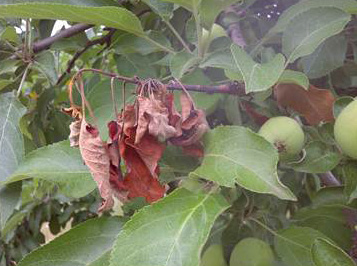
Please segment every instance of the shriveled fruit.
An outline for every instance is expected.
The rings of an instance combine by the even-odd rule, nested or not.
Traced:
[[[273,252],[269,245],[265,242],[259,239],[255,238],[245,238],[238,243],[233,250],[231,254],[230,261],[230,266],[274,266],[274,257]]]
[[[272,143],[278,149],[279,155],[281,159],[287,159],[292,157],[300,153],[304,145],[305,137],[304,133],[301,127],[294,119],[283,116],[271,118],[263,124],[258,133],[262,136],[268,141]]]
[[[201,259],[200,266],[227,266],[227,264],[224,258],[223,252],[223,248],[221,245],[215,244],[210,246],[209,246],[205,252],[204,253]]]
[[[353,101],[347,105],[341,112],[337,118],[335,122],[334,129],[334,133],[335,139],[343,152],[347,155],[357,160],[357,101]]]

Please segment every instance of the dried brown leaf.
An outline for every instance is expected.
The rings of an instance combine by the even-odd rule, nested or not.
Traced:
[[[311,85],[307,91],[301,87],[297,85],[293,84],[280,84],[274,87],[274,94],[276,98],[279,105],[283,107],[288,107],[304,116],[309,125],[316,125],[322,122],[330,122],[334,121],[333,110],[333,105],[335,98],[329,90],[317,88]]]

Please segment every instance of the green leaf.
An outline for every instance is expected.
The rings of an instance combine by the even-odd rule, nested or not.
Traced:
[[[17,266],[28,266],[32,265],[41,266],[65,266],[69,265],[74,266],[106,266],[109,262],[109,252],[111,249],[116,236],[121,229],[122,222],[116,217],[102,217],[100,218],[92,219],[80,224],[64,234],[56,238],[49,243],[35,250],[26,256],[20,262]]]
[[[120,75],[132,77],[133,76],[137,76],[141,78],[150,78],[148,77],[154,78],[158,76],[158,74],[154,66],[152,66],[154,61],[148,56],[144,56],[140,54],[135,53],[129,54],[119,55],[115,54],[114,59],[116,63],[118,72]]]
[[[6,86],[10,85],[13,81],[14,80],[0,79],[0,91],[6,87]]]
[[[292,168],[297,171],[301,172],[312,173],[324,173],[331,170],[336,167],[341,159],[341,155],[333,151],[326,145],[322,142],[318,141],[311,141],[306,147],[306,155],[302,162],[298,163],[291,163]]]
[[[24,147],[22,134],[19,128],[19,122],[21,118],[26,112],[26,108],[14,97],[12,93],[6,93],[0,95],[0,163],[0,181],[4,181],[16,170],[18,166],[21,162],[24,155]]]
[[[0,4],[9,4],[28,3],[49,3],[64,4],[69,5],[88,6],[103,6],[112,5],[114,4],[112,0],[49,0],[2,0]]]
[[[55,59],[54,54],[50,51],[45,51],[36,56],[34,64],[34,67],[38,70],[47,78],[51,85],[55,85],[57,82],[58,76],[57,72]]]
[[[276,83],[284,70],[285,59],[282,54],[278,54],[270,61],[264,64],[260,64],[256,62],[241,48],[234,44],[231,46],[231,50],[237,69],[242,73],[245,85],[245,89],[246,93],[253,92],[264,91],[268,89]]]
[[[296,200],[296,198],[290,190],[279,181],[277,174],[278,153],[274,147],[262,137],[243,127],[235,126],[227,126],[223,127],[218,127],[206,134],[204,139],[205,153],[202,165],[189,175],[214,181],[223,186],[234,187],[236,183],[245,188],[254,192],[272,194],[282,199],[289,200]]]
[[[230,50],[219,50],[206,55],[206,56],[203,60],[200,65],[201,68],[212,67],[220,68],[228,70],[234,70],[239,72],[236,65],[231,53]]]
[[[300,14],[313,8],[334,7],[345,11],[345,12],[353,14],[357,12],[357,4],[355,0],[312,0],[308,1],[300,1],[296,4],[291,6],[283,12],[276,24],[269,32],[271,34],[283,32],[287,26],[291,21],[291,20],[300,15]]]
[[[350,256],[347,254],[339,247],[322,238],[319,238],[314,241],[311,252],[312,254],[312,259],[316,266],[354,266],[356,265]]]
[[[337,118],[338,116],[345,107],[354,100],[354,98],[350,96],[342,96],[344,97],[340,97],[334,102],[333,111],[334,117]]]
[[[88,168],[83,163],[79,149],[71,148],[68,141],[63,141],[40,148],[33,151],[27,155],[7,182],[8,183],[16,182],[24,179],[33,178],[39,178],[56,183],[60,188],[62,193],[68,196],[78,198],[86,195],[95,189],[96,185],[92,178]]]
[[[357,173],[357,164],[352,162],[349,163],[341,166],[342,169],[341,169],[345,185],[344,191],[345,195],[349,197],[349,202],[357,198],[357,177],[356,179]]]
[[[0,4],[0,17],[26,18],[41,19],[54,19],[74,21],[97,25],[103,25],[123,30],[140,36],[144,35],[144,32],[139,20],[133,13],[124,8],[109,6],[94,7],[64,4],[45,1],[41,2],[25,2],[10,1],[11,4],[3,3]]]
[[[201,18],[201,21],[204,27],[209,30],[211,28],[217,17],[222,11],[231,5],[238,2],[236,1],[238,0],[201,0],[201,3],[199,9],[200,14]]]
[[[197,10],[199,5],[202,0],[163,0],[164,2],[168,2],[172,3],[177,4],[185,8],[190,11]]]
[[[112,251],[111,257],[110,266],[141,266],[145,265],[156,266],[189,266],[198,265],[201,250],[207,238],[211,228],[217,216],[229,206],[223,197],[218,194],[209,194],[193,193],[182,188],[176,190],[168,196],[150,206],[145,207],[140,210],[127,222],[118,236]]]
[[[147,4],[151,9],[165,20],[169,20],[173,14],[174,6],[172,3],[167,3],[163,2],[160,0],[143,0],[143,2]]]
[[[8,219],[12,214],[13,213],[21,195],[21,184],[19,181],[18,183],[12,184],[5,186],[0,189],[0,228],[3,229]]]
[[[159,47],[157,45],[153,45],[152,43],[141,37],[135,36],[136,35],[126,33],[121,35],[116,41],[114,46],[117,54],[121,54],[138,53],[145,55],[155,52],[164,51]],[[151,31],[148,35],[149,37],[164,46],[170,49],[171,47],[169,40],[160,32],[156,31]]]
[[[181,78],[185,73],[188,70],[198,62],[198,58],[197,58],[193,55],[183,50],[172,57],[170,63],[170,69],[172,76],[178,79],[182,79]]]
[[[351,229],[346,226],[346,216],[343,211],[349,209],[349,207],[345,205],[337,204],[327,205],[315,207],[308,207],[300,209],[293,217],[297,225],[302,226],[309,227],[319,231],[328,237],[340,246],[345,249],[349,249],[352,243],[351,238],[352,236]]]
[[[277,83],[281,83],[282,84],[287,83],[291,84],[290,83],[298,85],[302,87],[306,90],[308,90],[309,86],[309,80],[307,76],[304,73],[287,69],[285,70],[284,70]]]
[[[302,66],[304,72],[310,79],[317,78],[324,76],[328,74],[334,70],[344,65],[344,61],[346,56],[347,46],[347,40],[344,35],[337,35],[329,38],[317,47],[315,51],[311,54],[302,58],[301,58],[300,62]]]
[[[312,260],[310,252],[312,246],[314,242],[317,238],[327,238],[320,232],[308,227],[302,227],[292,226],[288,228],[280,231],[275,237],[275,249],[277,253],[282,260],[286,265],[293,266],[316,266]]]
[[[339,9],[330,7],[325,7],[321,8],[314,8],[300,14],[292,19],[283,33],[282,40],[282,48],[283,52],[287,57],[289,62],[293,62],[300,57],[311,54],[324,40],[340,32],[350,20],[351,16],[345,12]]]

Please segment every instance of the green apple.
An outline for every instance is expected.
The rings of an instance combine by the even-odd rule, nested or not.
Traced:
[[[335,139],[341,149],[343,153],[357,160],[357,101],[355,100],[348,104],[341,112],[338,116],[335,122],[334,129],[334,133]]]
[[[272,143],[278,150],[280,159],[287,159],[291,158],[300,153],[303,148],[305,140],[305,135],[301,127],[294,119],[288,117],[282,116],[271,118],[263,124],[258,133],[262,136],[268,141]]]
[[[200,266],[227,266],[227,264],[224,258],[223,252],[223,248],[221,245],[215,244],[210,246],[209,246],[205,252],[204,253],[201,259]]]
[[[259,239],[255,238],[245,238],[238,243],[234,248],[231,254],[230,261],[230,266],[274,266],[274,255],[272,250],[270,246],[265,242]]]

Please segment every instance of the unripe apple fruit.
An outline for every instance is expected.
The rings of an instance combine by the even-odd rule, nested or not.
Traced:
[[[341,149],[343,153],[357,160],[357,102],[355,99],[345,107],[338,116],[335,122],[334,129],[334,133],[335,139]]]
[[[210,246],[209,246],[205,252],[204,253],[201,259],[200,266],[227,266],[227,264],[224,258],[223,252],[223,248],[221,245],[215,244]]]
[[[234,248],[231,254],[230,261],[230,266],[274,266],[274,255],[272,250],[269,245],[265,242],[259,239],[255,238],[245,238],[238,243]]]
[[[271,118],[263,124],[258,133],[262,136],[268,141],[272,143],[278,150],[280,159],[287,159],[291,158],[300,153],[304,145],[305,140],[305,136],[303,131],[301,127],[294,119],[283,116]]]

